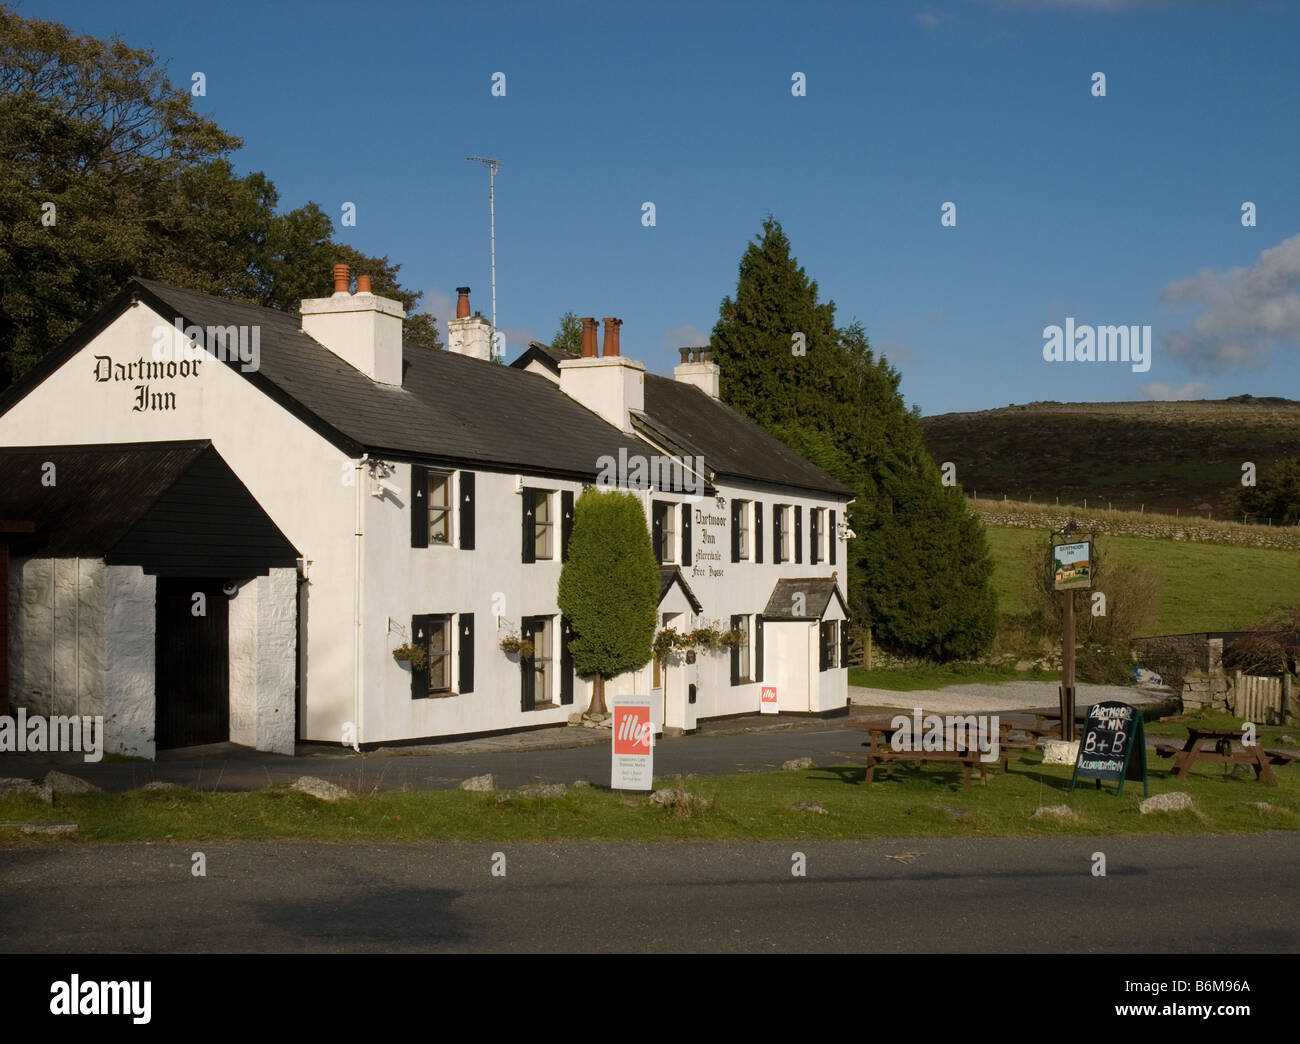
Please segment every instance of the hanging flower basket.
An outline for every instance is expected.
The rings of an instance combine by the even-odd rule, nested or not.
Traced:
[[[427,665],[427,654],[423,647],[406,643],[393,650],[393,657],[399,662],[406,662],[410,664],[413,670],[423,670]]]
[[[698,650],[712,651],[738,646],[746,639],[746,632],[738,629],[721,630],[718,626],[704,625],[688,632],[679,632],[672,627],[659,631],[655,637],[652,647],[655,656],[663,659],[673,652],[685,653],[687,662],[693,664]]]
[[[532,659],[535,653],[534,643],[529,639],[519,637],[515,635],[507,635],[500,640],[499,646],[503,652],[509,655],[519,655],[521,659]]]

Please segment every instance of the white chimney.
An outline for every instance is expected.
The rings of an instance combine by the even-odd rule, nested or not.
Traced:
[[[712,352],[707,348],[680,348],[682,362],[674,368],[674,380],[694,385],[716,400],[720,397],[720,367],[712,361]]]
[[[358,276],[357,294],[350,294],[348,265],[334,265],[334,294],[325,299],[305,299],[301,302],[302,330],[351,366],[379,383],[400,386],[402,382],[402,331],[405,312],[400,302],[375,295],[370,291],[370,276]]]
[[[631,411],[643,411],[645,402],[644,387],[645,366],[642,362],[622,357],[619,348],[619,329],[622,319],[605,318],[604,357],[595,356],[595,319],[584,318],[583,356],[560,361],[560,387],[563,392],[625,433],[632,433]]]
[[[492,357],[491,334],[491,324],[479,314],[471,315],[469,299],[470,287],[457,287],[458,296],[456,318],[448,321],[448,350],[455,353],[490,362]]]

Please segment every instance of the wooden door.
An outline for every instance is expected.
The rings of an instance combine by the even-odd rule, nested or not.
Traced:
[[[229,741],[229,665],[228,600],[218,579],[159,578],[156,585],[156,744],[157,750]],[[203,615],[196,615],[197,594],[203,595]]]

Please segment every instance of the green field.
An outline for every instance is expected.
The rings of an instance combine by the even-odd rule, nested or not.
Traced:
[[[1113,568],[1143,562],[1160,575],[1162,590],[1157,618],[1145,633],[1153,635],[1214,631],[1248,630],[1258,625],[1274,605],[1300,600],[1300,556],[1293,551],[1237,547],[1115,536],[1098,539]],[[1025,550],[1043,534],[1028,530],[985,527],[995,562],[994,582],[1001,612],[1021,612],[1023,604]]]

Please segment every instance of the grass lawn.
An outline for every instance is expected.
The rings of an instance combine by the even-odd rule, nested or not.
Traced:
[[[986,787],[974,780],[970,791],[962,792],[960,771],[950,763],[932,762],[919,769],[901,763],[892,782],[883,775],[867,787],[861,764],[803,770],[688,779],[679,783],[708,803],[683,811],[651,807],[647,797],[597,788],[572,790],[563,798],[524,798],[513,794],[501,804],[494,793],[408,791],[368,794],[330,804],[280,786],[241,795],[168,790],[56,797],[54,809],[31,797],[0,799],[0,821],[57,820],[78,823],[75,841],[0,829],[0,845],[17,846],[96,842],[267,840],[386,841],[447,840],[491,842],[570,840],[639,841],[821,839],[889,837],[1086,835],[1201,832],[1236,833],[1295,828],[1300,824],[1300,767],[1274,768],[1280,785],[1271,789],[1249,777],[1225,775],[1220,765],[1200,766],[1182,783],[1171,778],[1168,761],[1151,756],[1151,792],[1188,791],[1200,811],[1139,815],[1142,786],[1129,781],[1121,798],[1109,783],[1099,792],[1090,781],[1069,794],[1070,767],[1039,765],[1036,751],[1012,760],[1009,774],[994,770]],[[1038,806],[1067,804],[1079,817],[1076,822],[1028,818]],[[793,803],[816,801],[828,814],[792,809]],[[1273,808],[1260,810],[1250,803],[1266,802]]]
[[[1120,567],[1141,561],[1157,572],[1163,582],[1160,603],[1154,624],[1143,633],[1154,635],[1226,630],[1246,630],[1255,627],[1275,604],[1294,600],[1300,588],[1300,556],[1293,551],[1181,542],[1106,535],[1101,543],[1112,564]],[[1023,566],[1025,549],[1042,535],[1034,531],[1008,528],[985,527],[995,564],[994,583],[1000,608],[1005,612],[1021,612],[1023,585],[1027,582]]]
[[[998,670],[978,664],[957,662],[948,664],[925,663],[905,669],[874,669],[870,671],[860,668],[849,668],[849,684],[896,691],[913,691],[939,688],[947,685],[978,683],[998,683],[1012,681],[1059,681],[1060,672]]]

